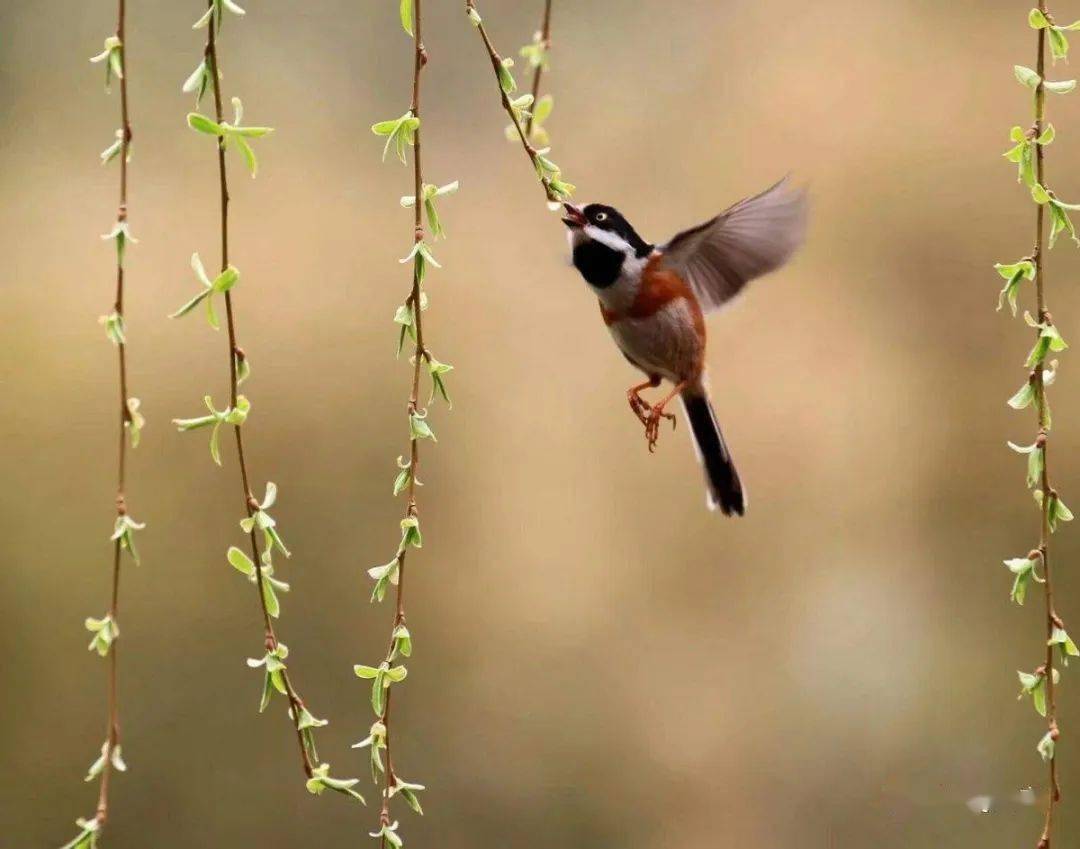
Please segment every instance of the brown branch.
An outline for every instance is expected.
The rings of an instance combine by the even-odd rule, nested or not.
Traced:
[[[545,53],[551,49],[551,16],[553,0],[545,0],[545,6],[542,26],[540,32],[540,42]],[[539,97],[540,85],[544,63],[540,62],[535,69],[531,89],[534,109]],[[533,127],[533,116],[531,111],[525,127],[526,137],[531,138]]]
[[[225,155],[225,138],[219,136],[217,152],[220,201],[221,270],[225,271],[229,264],[228,241],[228,212],[230,200]],[[257,528],[253,525],[249,534],[253,562],[255,566],[256,584],[264,630],[264,643],[267,652],[276,650],[278,642],[263,590],[264,576],[257,535]],[[244,355],[237,341],[232,291],[225,291],[225,298],[227,318],[229,371],[231,407],[235,409],[238,403],[239,385],[237,362]],[[315,765],[305,743],[300,723],[304,703],[292,683],[287,670],[281,670],[281,676],[285,684],[293,723],[299,746],[303,770],[308,778],[312,777]],[[216,121],[220,124],[224,120],[217,49],[216,32],[218,25],[216,9],[207,27],[207,40],[205,50],[213,92]],[[241,424],[235,424],[234,429],[246,516],[250,519],[259,505],[250,487],[250,477],[245,456]],[[207,7],[214,10],[214,0],[208,0]]]
[[[431,358],[424,344],[421,303],[421,273],[423,258],[418,254],[414,259],[411,290],[407,300],[413,311],[415,327],[415,341],[412,379],[408,407],[409,419],[418,412],[421,362]],[[422,39],[422,0],[415,0],[413,18],[414,62],[410,112],[414,118],[420,119],[420,76],[428,58]],[[386,766],[385,783],[380,811],[380,828],[390,825],[390,792],[396,781],[391,752],[391,688],[386,689],[385,700],[380,720],[385,727]],[[423,184],[421,150],[421,126],[415,129],[413,146],[414,208],[413,237],[415,243],[423,242],[425,234],[423,219]],[[395,634],[398,627],[406,623],[404,596],[407,546],[403,545],[397,556],[397,584],[395,596],[395,612],[387,655],[392,658],[396,641]],[[417,517],[416,487],[420,461],[419,438],[412,434],[410,441],[410,473],[405,519]],[[386,838],[384,833],[380,840],[381,848],[385,849]]]
[[[118,639],[110,647],[107,663],[107,723],[103,766],[100,778],[96,817],[99,827],[104,827],[108,819],[109,793],[113,754],[120,744],[119,698],[118,693]],[[128,210],[127,194],[129,149],[132,136],[128,106],[128,86],[129,72],[125,29],[126,17],[126,0],[118,0],[116,37],[119,41],[122,74],[119,78],[120,94],[121,146],[119,156],[120,179],[117,223],[127,222]],[[122,331],[115,339],[118,353],[119,420],[116,506],[118,517],[126,513],[125,481],[126,477],[127,425],[131,416],[128,407],[126,344]],[[119,632],[118,610],[121,564],[122,542],[120,538],[114,541],[110,603],[107,615],[112,620],[118,636]],[[121,255],[118,250],[114,310],[122,328],[124,304],[124,269]]]
[[[499,81],[499,70],[504,58],[496,51],[476,8],[475,0],[466,0],[466,12],[473,18],[489,57],[494,72],[502,106],[510,118],[526,154],[537,173],[549,202],[556,203],[561,202],[562,196],[553,188],[551,179],[543,174],[537,149],[531,144],[529,131],[524,127],[511,103],[510,99]],[[545,17],[545,26],[549,30],[550,24],[550,3],[549,1]],[[534,80],[534,94],[539,85],[539,68]],[[549,31],[546,37],[550,37]]]
[[[1046,718],[1051,739],[1056,743],[1058,736],[1054,657],[1054,644],[1050,642],[1056,623],[1060,622],[1054,609],[1054,596],[1049,546],[1051,531],[1051,512],[1054,502],[1049,476],[1047,457],[1047,444],[1049,432],[1049,410],[1045,395],[1044,370],[1041,363],[1037,363],[1034,372],[1034,382],[1038,427],[1037,443],[1041,445],[1043,464],[1040,478],[1040,487],[1042,492],[1039,551],[1043,569],[1046,622],[1046,645],[1044,669],[1046,692]],[[1043,258],[1044,232],[1044,204],[1036,204],[1036,242],[1034,250],[1036,302],[1039,322],[1046,322],[1050,318],[1046,304]],[[1049,759],[1049,782],[1043,830],[1037,845],[1039,849],[1050,849],[1056,803],[1060,800],[1056,748]],[[1039,28],[1037,32],[1037,70],[1040,80],[1035,93],[1035,122],[1034,135],[1037,140],[1043,130],[1045,107],[1045,92],[1043,81],[1045,70],[1046,28]],[[1045,173],[1043,145],[1035,143],[1037,185],[1045,186]],[[1046,14],[1046,0],[1039,0],[1038,9]]]

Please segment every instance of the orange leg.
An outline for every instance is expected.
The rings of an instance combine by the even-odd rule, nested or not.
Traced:
[[[676,422],[675,415],[664,412],[667,404],[685,388],[687,381],[681,381],[657,404],[652,407],[645,423],[647,441],[650,453],[654,451],[658,439],[661,417],[670,420],[674,430]]]
[[[648,388],[654,388],[660,385],[660,377],[655,375],[648,380],[640,384],[633,386],[627,390],[627,399],[631,409],[644,426],[648,421],[647,413],[651,412],[652,406],[640,397],[641,390]]]

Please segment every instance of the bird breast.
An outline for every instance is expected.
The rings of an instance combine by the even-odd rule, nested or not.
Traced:
[[[680,380],[696,377],[702,370],[704,361],[705,331],[703,315],[690,288],[680,276],[662,266],[660,253],[654,253],[644,264],[634,280],[623,280],[599,293],[602,315],[620,349],[639,367],[651,374],[658,374],[671,380]]]

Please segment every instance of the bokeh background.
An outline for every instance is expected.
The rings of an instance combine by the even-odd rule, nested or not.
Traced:
[[[718,411],[753,499],[745,521],[709,515],[684,426],[649,455],[622,393],[634,375],[610,342],[520,150],[506,143],[489,64],[459,2],[425,2],[424,156],[428,180],[462,184],[441,207],[451,238],[438,246],[425,325],[436,356],[453,363],[454,411],[433,410],[438,446],[425,447],[424,550],[411,561],[409,620],[418,648],[395,706],[399,771],[428,785],[425,818],[403,817],[409,846],[970,849],[1034,845],[1041,814],[1013,798],[1022,787],[1045,793],[1038,716],[1016,700],[1016,668],[1033,668],[1041,654],[1041,600],[1011,607],[1003,559],[1031,548],[1038,520],[1007,438],[1030,442],[1032,419],[1003,404],[1022,381],[1029,330],[993,309],[999,282],[990,264],[1020,257],[1032,244],[1032,207],[1001,157],[1010,125],[1028,120],[1028,95],[1012,80],[1012,64],[1035,62],[1022,2],[555,2],[551,121],[556,158],[585,199],[612,202],[657,242],[790,171],[812,187],[810,242],[794,262],[711,321],[710,364]],[[221,47],[226,95],[242,95],[250,121],[278,128],[259,145],[262,171],[252,182],[233,158],[233,244],[241,341],[254,362],[247,438],[255,481],[280,484],[278,516],[295,556],[279,572],[292,583],[280,627],[299,686],[330,725],[319,736],[336,773],[366,774],[364,755],[348,748],[370,725],[367,689],[350,670],[382,652],[392,611],[369,605],[366,568],[391,556],[402,504],[389,495],[395,456],[404,450],[408,364],[394,359],[393,310],[405,293],[411,171],[380,159],[369,125],[407,108],[411,53],[393,2],[251,2],[246,20],[228,20]],[[377,813],[305,792],[282,703],[258,716],[259,677],[243,661],[261,650],[256,598],[222,556],[239,539],[237,468],[210,464],[203,434],[178,436],[168,422],[226,394],[225,341],[199,318],[165,320],[191,293],[190,252],[215,262],[217,199],[212,145],[183,126],[191,102],[179,87],[200,56],[199,3],[130,3],[128,55],[134,128],[128,313],[132,386],[150,422],[130,467],[130,508],[149,527],[140,537],[144,565],[123,571],[122,740],[131,771],[116,782],[108,847],[364,845]],[[114,466],[115,356],[95,319],[111,304],[113,253],[97,237],[112,226],[116,173],[96,164],[116,125],[116,98],[102,95],[100,68],[86,63],[114,24],[109,0],[8,0],[0,6],[1,209],[0,486],[0,820],[4,847],[58,846],[95,799],[82,777],[102,738],[105,667],[87,651],[82,619],[106,607]],[[1067,353],[1054,395],[1053,475],[1066,499],[1080,499],[1080,376]],[[1078,845],[1080,693],[1067,673],[1061,699],[1062,846]],[[1070,201],[1080,195],[1080,100],[1051,98],[1050,184]],[[1067,338],[1080,336],[1079,254],[1064,240],[1048,261],[1052,310]],[[531,38],[542,4],[486,1],[481,8],[504,54]],[[1068,527],[1055,540],[1062,614],[1080,623],[1079,534]],[[968,800],[989,794],[991,813],[973,814]]]

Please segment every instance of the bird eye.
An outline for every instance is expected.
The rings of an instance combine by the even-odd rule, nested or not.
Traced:
[[[598,222],[602,222],[608,219],[608,215],[603,212],[597,212],[594,219]]]

